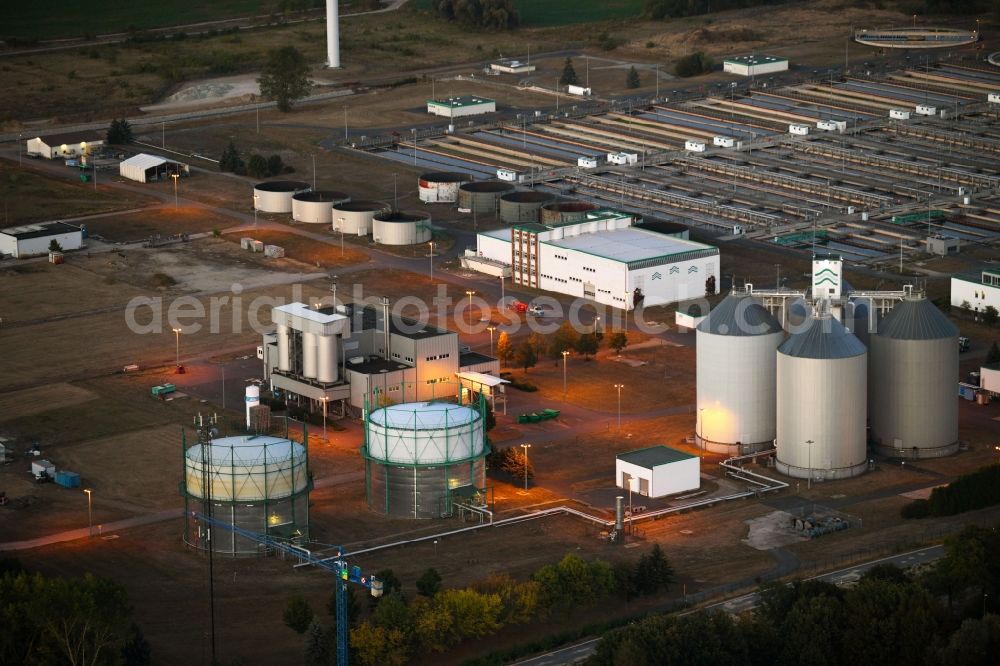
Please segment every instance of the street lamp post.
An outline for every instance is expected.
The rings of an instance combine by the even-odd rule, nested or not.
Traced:
[[[621,429],[621,391],[624,386],[623,384],[615,384],[614,386],[617,390],[617,424],[619,433]]]
[[[92,523],[92,489],[84,489],[84,491],[87,495],[88,501],[88,536],[91,537],[93,536]]]
[[[429,245],[430,251],[429,255],[430,259],[430,278],[432,285],[434,281],[434,264],[433,260],[434,256],[434,242],[430,240]]]
[[[254,225],[256,228],[258,220],[257,216],[258,206],[259,195],[254,192],[253,199]]]
[[[808,469],[809,467],[807,482],[807,489],[811,489],[812,468],[811,461],[811,448],[814,441],[812,440],[807,440],[806,443],[808,447]]]
[[[417,148],[416,129],[411,127],[411,132],[413,140],[413,163],[415,167],[417,163]]]
[[[477,293],[473,290],[466,290],[465,293],[469,299],[469,314],[470,322],[473,318],[472,312],[473,304],[473,296]]]
[[[528,489],[528,449],[533,445],[529,444],[520,444],[524,451],[524,490],[527,491]]]
[[[175,334],[175,364],[178,369],[180,367],[179,358],[179,337],[182,330],[181,328],[174,328],[172,329]]]
[[[178,184],[179,174],[173,173],[171,176],[173,180],[175,197],[175,211],[178,207]],[[95,167],[95,173],[96,171],[96,165]]]
[[[599,316],[595,316],[594,331],[594,333],[595,337],[600,335],[601,334],[600,327],[600,323],[601,317]]]
[[[569,354],[569,350],[562,350],[563,364],[563,398],[565,402],[567,395],[567,359]]]
[[[327,436],[327,406],[329,397],[324,395],[322,398],[323,406],[323,430],[324,440]]]
[[[341,257],[344,258],[344,231],[343,227],[345,222],[345,218],[341,217],[338,220],[338,226],[340,233],[340,241]]]
[[[490,356],[493,356],[494,352],[494,331],[496,330],[496,326],[490,326],[486,327],[490,334]]]
[[[501,301],[503,301],[505,297],[505,276],[501,274],[500,278],[501,288]]]

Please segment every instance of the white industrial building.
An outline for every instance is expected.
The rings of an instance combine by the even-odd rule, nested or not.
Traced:
[[[479,115],[496,112],[496,100],[475,96],[459,96],[440,99],[427,100],[427,112],[432,114],[450,118]]]
[[[744,55],[724,59],[723,72],[744,76],[756,76],[789,70],[789,63],[787,59],[766,55]]]
[[[460,348],[457,333],[405,317],[389,315],[386,328],[388,301],[381,308],[347,305],[310,307],[301,302],[274,307],[271,314],[276,331],[265,335],[257,354],[264,362],[266,379],[274,389],[286,391],[312,408],[334,407],[333,403],[342,402],[341,411],[348,406],[360,411],[367,404],[377,404],[379,394],[395,403],[454,397],[460,393],[459,373],[463,371],[499,374],[499,365],[496,359]]]
[[[700,487],[700,461],[697,456],[664,446],[655,446],[619,454],[616,458],[616,485],[621,488],[635,492],[643,496],[654,498],[695,490]]]
[[[1000,311],[1000,269],[986,269],[976,274],[970,274],[956,275],[951,278],[951,307],[962,308],[966,303],[972,312],[983,312],[989,305]]]
[[[618,308],[631,309],[641,304],[660,305],[716,293],[719,274],[719,251],[715,247],[633,226],[635,217],[627,213],[608,210],[592,210],[581,215],[582,219],[560,222],[518,224],[511,228],[482,232],[477,235],[477,257],[488,263],[508,267],[514,284],[581,297]]]
[[[105,140],[98,132],[85,131],[81,132],[66,133],[32,138],[26,141],[26,153],[30,156],[37,156],[49,159],[77,157],[91,154],[95,149],[104,145]]]
[[[169,178],[173,175],[187,175],[189,171],[189,165],[156,155],[141,153],[123,161],[119,165],[120,176],[142,183],[153,182]]]
[[[490,68],[493,72],[500,73],[521,74],[535,71],[536,67],[527,62],[523,62],[515,59],[503,59],[490,64]]]
[[[44,223],[19,226],[0,229],[0,256],[10,256],[14,258],[23,258],[48,254],[50,244],[54,240],[59,244],[63,251],[79,250],[83,245],[83,233],[80,227],[60,222]]]

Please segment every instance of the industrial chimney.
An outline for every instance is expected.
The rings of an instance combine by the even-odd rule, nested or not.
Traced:
[[[327,47],[328,51],[327,66],[330,68],[340,68],[339,37],[339,11],[338,0],[327,0]]]

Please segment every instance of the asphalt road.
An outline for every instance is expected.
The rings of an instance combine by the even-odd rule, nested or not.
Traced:
[[[879,564],[891,564],[901,567],[905,567],[932,562],[944,556],[944,546],[936,545],[904,553],[867,562],[850,567],[822,574],[808,579],[840,584],[849,584],[857,581],[864,572]],[[517,666],[559,666],[579,663],[594,653],[600,638],[594,638],[529,659],[516,662]],[[724,601],[715,603],[699,609],[685,612],[690,613],[706,610],[720,610],[734,614],[741,613],[756,607],[760,598],[759,593],[755,592]]]

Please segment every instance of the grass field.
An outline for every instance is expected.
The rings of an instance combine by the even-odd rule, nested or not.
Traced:
[[[641,15],[645,4],[644,0],[515,0],[514,4],[520,15],[522,25],[533,27],[555,26],[615,19],[635,18]],[[434,0],[413,0],[413,7],[423,10],[431,10]]]
[[[62,182],[31,171],[27,167],[34,161],[25,159],[25,168],[19,170],[15,162],[0,162],[0,198],[3,202],[3,209],[0,213],[0,227],[11,226],[46,220],[95,214],[140,207],[151,202],[150,198],[137,194],[115,190],[101,186],[96,191],[91,184]]]
[[[216,0],[207,3],[194,0],[175,0],[169,3],[133,2],[126,0],[108,0],[98,3],[82,3],[65,0],[54,0],[41,3],[4,3],[0,9],[0,22],[3,38],[16,37],[22,39],[48,39],[125,32],[134,27],[139,30],[269,13],[279,4],[274,0]]]

